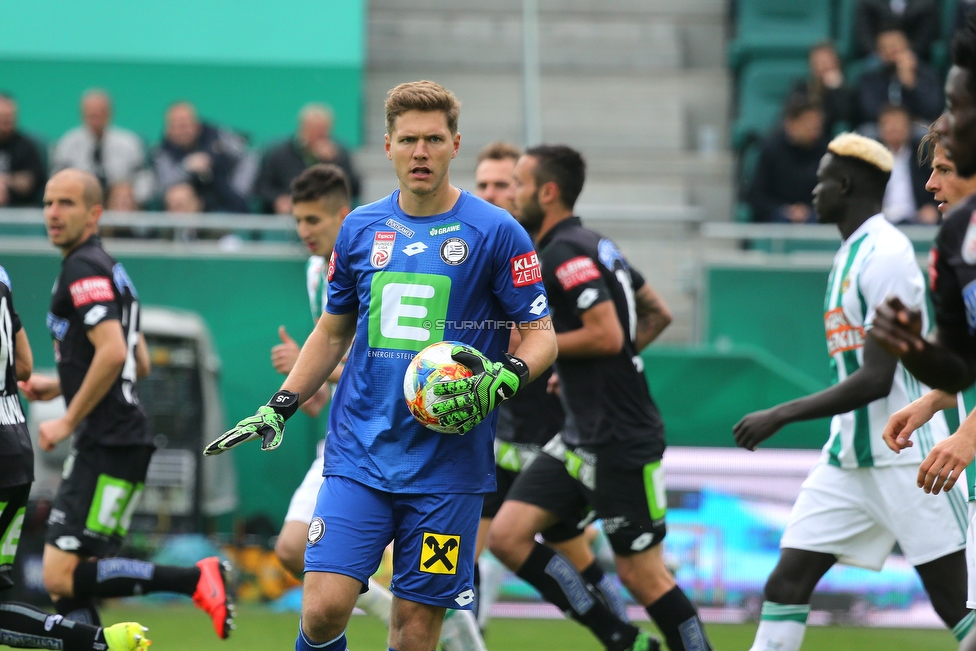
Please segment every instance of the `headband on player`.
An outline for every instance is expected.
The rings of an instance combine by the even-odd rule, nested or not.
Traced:
[[[893,167],[893,155],[884,145],[872,139],[852,133],[842,133],[834,138],[828,145],[828,151],[836,155],[859,159],[877,168],[886,173],[890,173]]]

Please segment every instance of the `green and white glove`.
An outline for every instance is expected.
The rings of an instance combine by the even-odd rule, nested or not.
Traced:
[[[266,406],[259,407],[255,415],[242,420],[235,426],[209,444],[204,451],[204,456],[214,456],[252,439],[262,438],[261,449],[266,451],[276,449],[282,441],[285,421],[297,412],[298,406],[299,394],[286,391],[278,391]]]
[[[431,411],[438,416],[439,424],[445,427],[456,427],[458,434],[465,434],[481,422],[500,404],[514,395],[529,380],[529,370],[524,361],[506,353],[504,362],[493,362],[468,346],[456,346],[452,351],[452,359],[472,370],[472,377],[433,384],[434,395],[445,397],[431,405]]]

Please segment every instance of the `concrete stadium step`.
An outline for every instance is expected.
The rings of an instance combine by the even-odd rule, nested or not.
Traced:
[[[695,146],[698,130],[705,124],[714,130],[715,147],[724,148],[723,134],[727,131],[728,77],[723,73],[696,70],[696,72],[647,75],[545,75],[541,82],[543,138],[547,141],[562,141],[582,147],[612,147],[624,149],[663,149],[677,151]],[[454,91],[462,103],[460,130],[465,141],[478,147],[496,139],[522,141],[522,98],[521,79],[518,74],[481,72],[477,74],[446,71],[431,75],[417,67],[397,71],[373,71],[367,79],[366,142],[381,142],[384,134],[384,101],[389,89],[406,80],[431,78]]]
[[[459,66],[480,70],[519,70],[522,57],[522,15],[509,13],[479,13],[458,15],[451,13],[427,11],[405,13],[401,11],[375,9],[370,13],[369,48],[369,65],[371,69],[399,68],[403,66],[421,65],[430,70],[456,70]],[[653,17],[585,16],[543,15],[540,19],[540,61],[543,71],[643,70],[676,69],[683,67],[685,56],[684,37],[679,25]]]

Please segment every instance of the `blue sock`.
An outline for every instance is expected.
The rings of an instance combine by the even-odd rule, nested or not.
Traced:
[[[295,651],[346,651],[347,647],[347,643],[345,631],[334,639],[323,643],[314,643],[307,637],[302,628],[300,622],[299,635],[296,640]]]

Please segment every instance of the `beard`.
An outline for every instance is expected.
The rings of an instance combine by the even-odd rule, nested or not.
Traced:
[[[537,195],[533,195],[532,199],[524,205],[520,205],[516,204],[516,220],[531,234],[538,233],[541,228],[545,215],[538,201]]]

